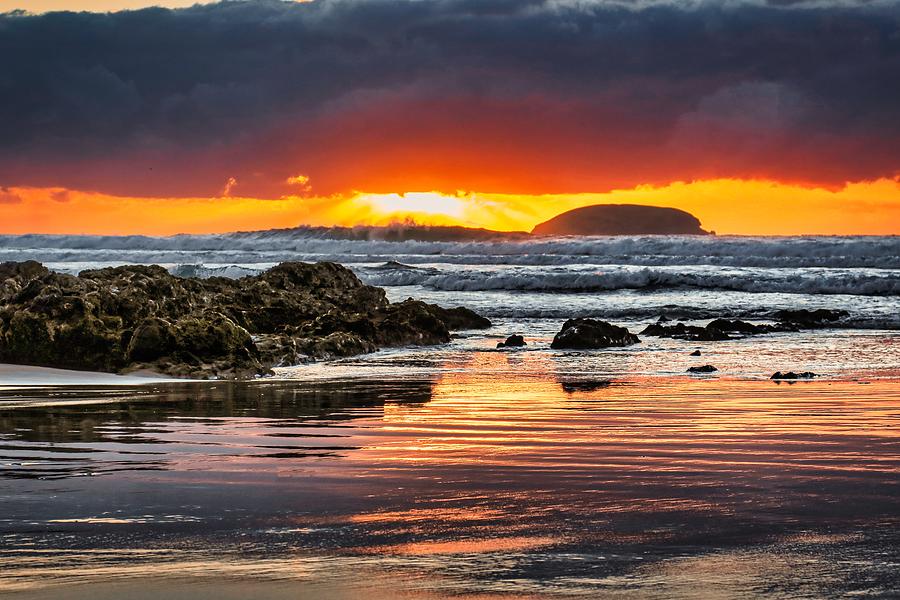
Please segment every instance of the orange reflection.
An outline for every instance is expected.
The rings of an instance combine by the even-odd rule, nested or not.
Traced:
[[[466,539],[447,541],[426,541],[390,546],[378,546],[367,548],[366,551],[377,554],[393,554],[425,556],[447,554],[470,554],[496,552],[507,552],[522,551],[555,544],[561,542],[559,538],[535,536],[514,536],[510,537],[477,539]]]

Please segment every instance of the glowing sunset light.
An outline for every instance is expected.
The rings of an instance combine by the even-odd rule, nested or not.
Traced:
[[[310,177],[306,175],[300,174],[298,175],[289,177],[286,179],[286,183],[293,186],[297,186],[301,189],[308,192],[311,188],[310,181]]]
[[[8,65],[0,121],[10,125],[0,138],[0,227],[5,232],[194,233],[310,225],[383,224],[399,220],[521,231],[569,209],[599,203],[650,204],[687,210],[720,234],[900,234],[897,181],[900,171],[896,77],[898,21],[891,3],[869,3],[857,10],[839,3],[695,3],[537,2],[499,2],[481,12],[465,2],[195,2],[163,0],[162,5],[192,7],[99,13],[39,13],[68,6],[99,11],[144,5],[144,0],[36,0],[0,17]],[[72,40],[64,52],[34,52],[42,40]],[[76,199],[63,205],[48,196],[61,191]],[[747,39],[747,23],[764,23]],[[796,48],[817,48],[815,57]],[[154,64],[174,66],[162,74]]]
[[[887,235],[900,233],[900,181],[889,179],[849,184],[837,189],[801,186],[763,180],[720,179],[690,182],[675,182],[665,186],[644,186],[601,193],[548,194],[511,194],[472,192],[446,194],[436,191],[382,194],[365,192],[335,196],[291,195],[273,199],[234,196],[155,198],[127,197],[58,188],[0,188],[0,233],[65,233],[166,235],[180,233],[207,233],[292,227],[303,225],[324,226],[383,225],[402,222],[436,225],[458,225],[508,231],[530,231],[535,225],[564,211],[587,205],[607,203],[663,206],[684,209],[698,217],[706,229],[722,234],[761,235],[826,234],[848,235],[857,234]]]
[[[410,192],[408,193],[380,194],[359,194],[354,201],[369,205],[377,212],[388,216],[393,215],[416,214],[447,217],[451,219],[464,219],[468,202],[468,198],[444,195],[438,192]]]
[[[883,596],[900,588],[900,157],[900,0],[0,0],[0,480],[2,487],[0,598],[99,600],[175,598],[498,600],[580,597],[648,599]]]

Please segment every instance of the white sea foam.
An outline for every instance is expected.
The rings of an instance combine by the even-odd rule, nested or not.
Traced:
[[[123,236],[0,236],[0,260],[39,260],[53,269],[74,274],[84,269],[130,263],[163,265],[176,275],[190,277],[222,276],[235,278],[258,273],[282,261],[335,261],[351,267],[366,283],[386,287],[391,298],[415,297],[446,305],[467,305],[493,318],[565,318],[578,315],[622,319],[646,319],[661,312],[692,320],[724,315],[763,319],[775,308],[841,308],[852,313],[845,326],[898,329],[900,322],[896,305],[900,290],[900,237],[795,237],[661,236],[507,239],[487,241],[386,241],[382,239],[335,239],[325,230],[284,230],[220,235],[185,235],[169,237]]]
[[[892,296],[900,295],[900,274],[882,270],[870,270],[860,273],[845,269],[837,270],[816,269],[810,272],[800,273],[771,269],[731,269],[720,272],[707,268],[700,270],[682,270],[655,268],[616,268],[605,271],[568,271],[527,269],[458,270],[448,271],[435,269],[360,271],[362,278],[369,284],[380,286],[405,286],[416,285],[431,289],[449,291],[479,291],[498,290],[544,292],[605,291],[624,289],[651,290],[666,288],[693,288],[697,289],[814,294],[838,294]]]
[[[459,264],[560,265],[564,264],[701,265],[796,268],[813,267],[853,268],[897,268],[900,263],[900,237],[789,237],[773,238],[694,236],[645,236],[578,238],[543,238],[519,241],[439,242],[330,239],[294,231],[274,231],[223,235],[185,235],[169,237],[125,236],[0,236],[0,260],[20,260],[24,256],[45,262],[88,261],[104,262],[207,263],[237,264],[278,262],[284,260],[333,260],[341,262],[383,262],[390,260],[416,264],[435,262]]]

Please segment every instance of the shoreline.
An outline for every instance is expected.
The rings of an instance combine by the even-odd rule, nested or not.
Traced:
[[[309,377],[295,377],[288,368],[272,375],[250,379],[182,379],[153,375],[119,375],[100,372],[78,371],[0,363],[0,409],[76,406],[80,404],[99,404],[144,401],[140,396],[131,396],[129,392],[150,394],[170,390],[198,389],[215,390],[225,386],[236,389],[246,389],[268,387],[306,389],[324,386],[338,389],[342,386],[390,387],[424,381],[439,382],[461,376],[468,378],[468,385],[478,387],[502,375],[504,380],[517,379],[506,374],[487,373],[472,375],[461,369],[406,368],[399,372],[380,372],[376,369],[360,369],[357,374],[322,372],[335,363],[318,363],[319,369]],[[830,375],[822,375],[808,379],[773,379],[769,377],[736,376],[719,372],[715,373],[632,373],[598,378],[587,373],[563,374],[548,374],[524,373],[519,378],[525,381],[554,381],[570,394],[583,395],[605,387],[662,388],[695,386],[699,390],[707,390],[718,385],[729,388],[787,388],[806,389],[827,386],[871,385],[876,387],[900,383],[900,374],[861,377]],[[26,371],[17,377],[15,371]]]

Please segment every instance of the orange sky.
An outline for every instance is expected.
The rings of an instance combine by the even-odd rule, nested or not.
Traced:
[[[697,216],[705,228],[724,234],[900,234],[900,91],[896,75],[900,52],[900,13],[888,4],[761,2],[639,3],[482,0],[478,2],[385,0],[377,2],[204,2],[189,0],[0,0],[0,11],[24,7],[26,13],[0,13],[3,48],[0,63],[0,233],[174,234],[328,225],[385,224],[404,220],[521,231],[569,209],[599,203],[629,203],[680,208]],[[122,10],[152,5],[171,8]]]
[[[185,7],[205,2],[202,0],[66,0],[0,0],[0,12],[16,10],[26,10],[33,13],[67,10],[86,11],[96,11],[101,12],[128,9],[136,9],[149,6],[180,7]]]
[[[317,197],[307,181],[301,178],[296,181],[309,196],[287,196],[276,200],[225,196],[213,198],[142,198],[117,196],[53,188],[8,188],[0,194],[0,233],[152,234],[207,233],[289,227],[305,224],[322,225],[386,224],[407,219],[434,224],[456,224],[505,230],[530,230],[534,225],[568,209],[598,203],[626,203],[674,207],[696,214],[706,229],[722,234],[768,235],[814,234],[900,234],[900,181],[887,179],[849,184],[834,190],[755,180],[719,179],[594,193],[533,195],[463,192],[452,195],[429,192],[398,194],[357,194]]]

